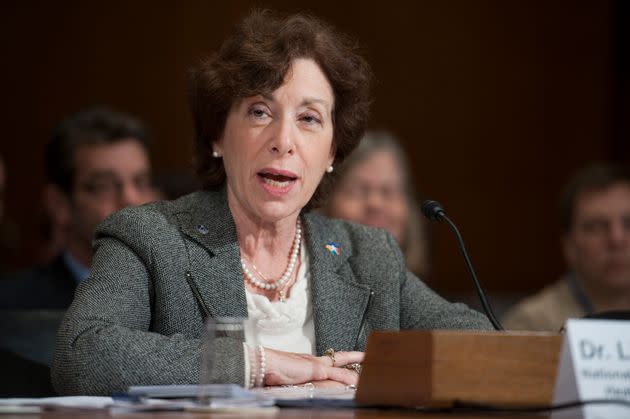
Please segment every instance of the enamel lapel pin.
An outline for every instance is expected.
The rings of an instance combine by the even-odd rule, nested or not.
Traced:
[[[334,242],[330,242],[326,244],[325,247],[331,254],[335,255],[339,255],[341,251],[341,250],[338,244]]]

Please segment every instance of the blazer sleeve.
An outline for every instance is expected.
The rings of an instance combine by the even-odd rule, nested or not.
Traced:
[[[117,214],[109,223],[101,226],[95,242],[95,253],[90,277],[80,285],[58,332],[56,347],[51,374],[54,387],[59,394],[105,395],[126,390],[130,385],[198,384],[201,362],[202,340],[179,333],[165,335],[151,331],[153,307],[152,278],[150,273],[152,240],[158,240],[160,235],[149,236],[145,231],[155,231],[160,220],[145,220],[130,222]],[[214,369],[212,381],[244,384],[244,359],[242,342],[226,337],[216,339],[215,364],[223,367]]]
[[[401,329],[427,329],[492,330],[492,326],[486,316],[469,308],[465,304],[448,302],[432,290],[418,278],[404,267],[404,260],[400,251],[389,234],[388,239],[393,249],[397,249],[398,257],[402,262],[400,285],[400,317]]]

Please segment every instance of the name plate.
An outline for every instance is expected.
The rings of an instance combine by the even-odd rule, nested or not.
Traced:
[[[584,401],[602,399],[630,401],[630,321],[592,320],[568,320],[566,324],[566,334],[564,338],[554,394],[554,404],[579,400]],[[587,404],[580,408],[554,412],[552,418],[575,417],[582,417],[586,419],[605,418],[630,418],[630,406],[610,403],[611,404]]]

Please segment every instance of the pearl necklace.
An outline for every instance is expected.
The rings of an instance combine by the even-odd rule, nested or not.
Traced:
[[[285,288],[287,287],[288,283],[288,282],[283,285],[279,284],[277,290],[279,297],[279,301],[284,303],[285,301],[286,303],[286,298]],[[261,277],[265,282],[269,282],[269,279],[264,276],[257,268],[252,262],[252,267],[255,273]]]
[[[254,276],[247,266],[245,260],[241,256],[241,262],[244,274],[249,281],[255,286],[261,289],[268,290],[280,290],[281,297],[281,301],[284,301],[284,292],[283,288],[285,284],[292,276],[296,263],[301,244],[301,225],[299,217],[296,224],[296,231],[291,251],[287,268],[279,280],[264,282]],[[252,266],[255,271],[265,279],[253,263]]]

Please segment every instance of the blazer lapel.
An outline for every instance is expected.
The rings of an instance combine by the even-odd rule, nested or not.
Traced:
[[[321,355],[329,348],[346,351],[355,350],[355,346],[367,306],[371,290],[366,285],[355,282],[351,267],[348,260],[352,255],[352,245],[345,235],[335,234],[335,230],[330,228],[322,223],[318,216],[308,213],[303,216],[305,227],[305,238],[310,257],[311,283],[317,354]],[[337,254],[325,246],[335,246],[339,249]]]
[[[240,261],[240,252],[234,222],[228,207],[226,194],[225,190],[217,192],[198,192],[190,196],[191,202],[187,202],[181,212],[176,212],[177,221],[182,233],[200,245],[194,246],[187,244],[188,257],[190,262],[189,269],[192,281],[198,290],[202,300],[212,317],[247,317],[247,305]]]
[[[188,197],[193,201],[184,203],[181,210],[174,213],[182,233],[200,246],[188,245],[191,279],[199,291],[201,298],[213,317],[247,317],[247,306],[240,262],[240,254],[234,222],[228,207],[226,194],[225,190],[218,192],[198,192]],[[366,285],[355,282],[349,260],[353,256],[351,243],[345,235],[339,235],[315,214],[306,213],[303,217],[305,241],[310,257],[311,285],[317,354],[323,354],[328,347],[337,350],[354,350],[367,306],[371,290]],[[339,253],[335,254],[325,247],[333,243],[339,247]]]

